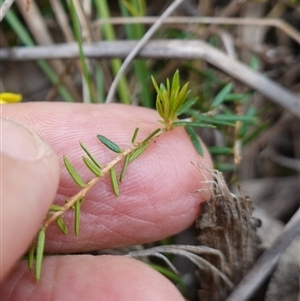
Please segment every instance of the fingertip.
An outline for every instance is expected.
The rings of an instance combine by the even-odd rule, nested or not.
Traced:
[[[50,257],[44,259],[42,277],[38,285],[35,281],[33,275],[27,271],[24,262],[20,263],[18,269],[15,269],[3,284],[3,296],[7,301],[24,300],[31,300],[29,301],[42,300],[47,296],[47,301],[66,300],[70,300],[74,301],[81,300],[129,301],[133,300],[154,301],[183,301],[184,299],[174,285],[166,278],[148,266],[134,259],[117,256],[100,256],[80,255],[78,256],[72,256]]]

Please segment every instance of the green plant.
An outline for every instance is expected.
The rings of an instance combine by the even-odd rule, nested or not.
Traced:
[[[139,128],[136,128],[132,136],[130,146],[126,149],[121,149],[117,144],[101,134],[97,135],[97,139],[106,147],[117,155],[114,159],[104,165],[100,163],[81,142],[80,145],[85,154],[83,161],[87,168],[94,174],[93,178],[85,182],[81,177],[67,157],[64,157],[64,163],[67,170],[74,181],[81,189],[78,193],[66,200],[64,206],[52,205],[50,208],[37,236],[37,243],[31,245],[28,255],[28,266],[32,270],[35,262],[35,276],[38,281],[40,279],[46,232],[49,225],[55,222],[63,234],[68,234],[69,230],[63,218],[64,213],[70,209],[74,210],[74,232],[77,237],[79,234],[81,205],[90,189],[107,174],[109,174],[114,194],[118,197],[120,193],[120,185],[124,179],[127,167],[132,161],[137,159],[147,148],[153,139],[179,126],[183,126],[186,130],[199,154],[203,155],[202,147],[197,135],[194,130],[195,127],[213,127],[216,125],[234,125],[233,121],[240,120],[244,120],[243,116],[227,115],[216,115],[212,118],[206,114],[202,114],[191,108],[197,99],[187,99],[190,92],[188,89],[188,82],[181,87],[180,82],[179,72],[176,71],[171,81],[167,78],[166,85],[162,84],[158,85],[152,76],[152,80],[157,93],[156,104],[157,111],[161,118],[158,123],[162,125],[156,129],[146,137],[137,142]],[[212,107],[219,105],[228,93],[232,86],[227,84],[213,101]],[[179,115],[190,113],[190,117],[183,120],[179,120]],[[117,175],[115,167],[118,164],[122,164],[121,173]]]

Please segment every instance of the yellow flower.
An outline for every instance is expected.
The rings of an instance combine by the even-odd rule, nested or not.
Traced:
[[[0,93],[0,104],[16,103],[21,102],[22,98],[22,95],[20,94],[13,93],[7,92],[3,92],[5,93]]]

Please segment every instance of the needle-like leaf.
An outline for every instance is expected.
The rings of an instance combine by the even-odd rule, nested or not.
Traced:
[[[133,135],[131,142],[133,145],[135,142],[136,138],[139,131],[139,128],[136,128]]]
[[[39,232],[37,240],[36,256],[35,275],[36,280],[39,281],[41,273],[43,256],[44,255],[45,237],[45,233],[46,229],[44,228],[42,228]]]
[[[108,148],[111,150],[116,153],[121,153],[122,151],[120,147],[115,143],[113,142],[109,139],[102,135],[97,135],[97,137],[100,141],[103,144]]]
[[[210,153],[213,155],[224,155],[233,154],[233,150],[232,147],[221,147],[213,146],[208,148]]]
[[[151,140],[161,129],[159,128],[157,129],[151,133],[148,137],[144,139],[144,142],[147,142]]]
[[[75,204],[75,216],[74,231],[76,236],[78,237],[79,233],[80,223],[80,218],[81,206],[82,198],[78,200],[77,200]]]
[[[179,115],[183,113],[185,113],[185,111],[191,108],[195,103],[198,99],[199,98],[196,97],[192,98],[184,102],[181,106],[177,112],[178,116]]]
[[[225,101],[226,97],[231,91],[233,87],[232,81],[222,88],[220,92],[217,94],[213,101],[211,105],[211,108],[215,108]]]
[[[92,173],[98,177],[101,176],[101,172],[98,166],[96,165],[95,164],[92,160],[87,157],[82,157],[83,161],[85,164],[89,169]]]
[[[194,127],[186,126],[185,129],[191,140],[195,148],[199,155],[203,157],[203,150],[200,142],[198,137],[193,128]]]
[[[56,211],[56,212],[65,210],[65,208],[64,207],[53,204],[51,205],[50,206],[50,210],[52,211]]]
[[[58,227],[61,231],[63,234],[67,235],[68,233],[68,229],[62,217],[58,217],[56,220],[56,223]]]
[[[81,178],[69,160],[64,155],[63,159],[65,166],[68,171],[70,175],[76,183],[78,185],[83,188],[83,187],[87,186],[86,185]]]
[[[114,168],[113,166],[110,170],[110,176],[112,184],[113,190],[116,196],[118,197],[119,195],[119,187],[117,177],[115,166]]]
[[[134,160],[144,152],[149,145],[149,143],[145,143],[147,144],[144,144],[135,150],[129,157],[129,162],[132,162]]]
[[[122,182],[125,175],[126,170],[129,163],[130,158],[129,154],[128,157],[127,155],[124,161],[124,165],[123,163],[122,169],[120,174],[120,178],[119,179],[120,183]]]
[[[101,164],[95,159],[84,145],[80,142],[80,145],[81,147],[85,152],[88,156],[94,163],[97,167],[102,168]]]
[[[182,121],[177,121],[179,122],[175,122],[171,125],[175,127],[181,126],[185,126],[198,127],[215,128],[215,126],[207,123],[196,122]]]

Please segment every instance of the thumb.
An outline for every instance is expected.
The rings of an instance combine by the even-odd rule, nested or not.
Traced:
[[[0,280],[2,280],[17,259],[24,254],[42,222],[47,211],[54,198],[57,189],[59,177],[59,167],[56,156],[50,147],[35,133],[26,127],[18,123],[9,120],[1,119],[1,150],[0,158],[1,162],[0,171],[0,272]]]

